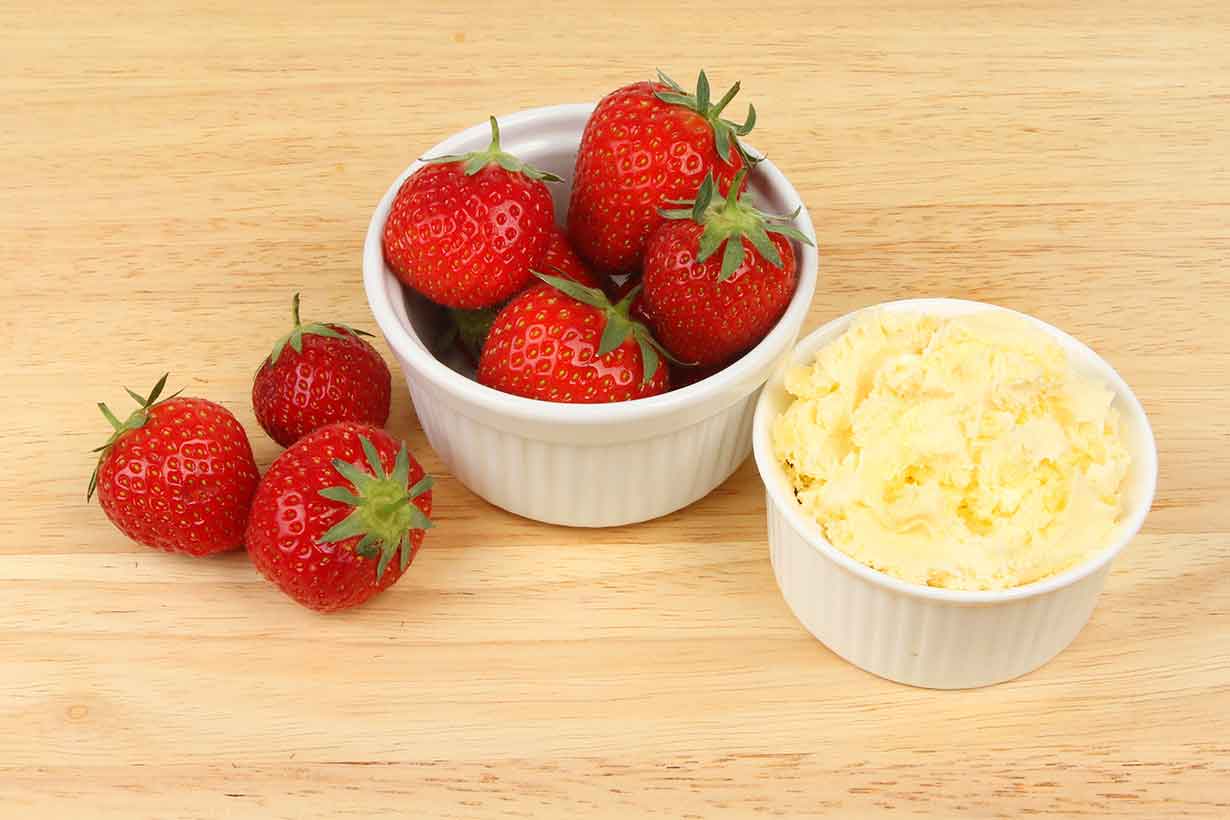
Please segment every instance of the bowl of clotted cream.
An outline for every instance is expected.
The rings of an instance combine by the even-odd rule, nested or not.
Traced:
[[[1005,681],[1036,669],[1064,649],[1088,621],[1113,560],[1139,529],[1151,505],[1157,478],[1156,446],[1147,418],[1132,391],[1110,365],[1082,343],[1045,322],[1001,307],[956,299],[914,299],[876,305],[830,322],[802,340],[765,387],[752,425],[755,458],[766,487],[769,539],[775,578],[794,614],[809,631],[837,654],[867,671],[898,682],[933,688],[966,688]]]

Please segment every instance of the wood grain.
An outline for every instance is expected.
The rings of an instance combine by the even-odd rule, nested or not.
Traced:
[[[806,817],[1230,816],[1230,387],[1230,130],[1230,7],[1223,2],[846,3],[763,0],[739,15],[648,1],[573,3],[412,3],[5,4],[0,7],[0,272],[9,327],[0,366],[7,401],[0,511],[0,816],[122,818],[550,817]],[[436,475],[439,525],[408,578],[366,608],[322,618],[292,606],[253,572],[242,554],[202,562],[159,555],[126,541],[82,495],[103,424],[92,405],[171,370],[176,384],[224,403],[244,421],[263,465],[278,452],[254,422],[248,401],[251,371],[284,325],[289,293],[303,289],[307,314],[371,326],[360,283],[360,245],[372,207],[391,179],[427,146],[489,114],[594,97],[660,67],[686,78],[702,59],[719,86],[738,78],[762,115],[752,143],[780,163],[812,209],[822,246],[822,281],[808,327],[856,307],[895,297],[954,294],[1036,313],[1093,345],[1135,386],[1155,426],[1163,466],[1157,504],[1143,532],[1117,564],[1091,624],[1060,658],[1024,679],[982,691],[939,693],[894,686],[849,667],[808,636],[785,609],[769,568],[758,479],[751,464],[693,508],[641,526],[589,533],[538,525],[493,509],[464,490],[428,449],[403,390],[390,423]]]

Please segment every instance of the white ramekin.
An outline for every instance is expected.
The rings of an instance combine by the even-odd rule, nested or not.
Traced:
[[[843,334],[858,312],[834,320],[807,336],[769,380],[757,404],[753,433],[756,462],[766,487],[769,542],[775,577],[786,601],[801,623],[836,654],[865,670],[894,681],[917,686],[946,689],[983,686],[1008,680],[1036,669],[1069,645],[1090,617],[1114,557],[1137,533],[1152,503],[1157,477],[1157,455],[1152,431],[1140,403],[1116,371],[1089,348],[1062,331],[1032,317],[1024,317],[1054,337],[1067,352],[1077,371],[1110,386],[1122,417],[1132,465],[1124,486],[1124,514],[1110,545],[1085,562],[1061,574],[1006,591],[955,591],[910,584],[864,566],[827,542],[816,522],[803,512],[794,497],[788,476],[774,455],[771,436],[773,422],[791,401],[782,383],[789,365],[810,363],[819,349]],[[1022,314],[989,304],[953,299],[911,299],[877,305],[866,309],[948,316],[991,310]]]
[[[699,499],[723,482],[745,459],[750,451],[751,421],[759,389],[796,340],[817,285],[818,254],[814,248],[795,243],[799,274],[798,287],[782,319],[762,342],[729,368],[696,384],[653,398],[601,405],[554,404],[501,393],[480,384],[434,356],[427,348],[441,331],[437,312],[421,297],[404,288],[383,262],[381,231],[398,188],[422,163],[415,162],[389,187],[372,216],[364,245],[363,268],[365,289],[374,317],[400,362],[419,419],[433,448],[463,484],[491,503],[530,519],[571,526],[613,526],[664,516]],[[562,176],[566,182],[552,185],[557,221],[564,222],[577,146],[593,104],[571,104],[529,110],[499,118],[502,146],[534,165]],[[763,208],[785,214],[803,205],[797,191],[767,159],[758,165],[749,182]],[[491,137],[486,123],[465,130],[421,154],[426,157],[484,149]],[[803,207],[792,224],[809,235],[815,235],[807,212]]]

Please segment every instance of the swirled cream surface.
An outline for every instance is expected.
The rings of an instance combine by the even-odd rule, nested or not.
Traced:
[[[885,312],[862,313],[843,335],[819,351],[812,365],[791,369],[784,383],[793,400],[771,429],[775,453],[791,478],[798,502],[834,546],[866,565],[911,583],[955,589],[990,590],[1015,587],[1064,571],[1108,546],[1121,509],[1121,489],[1130,463],[1110,389],[1075,373],[1063,349],[1045,332],[1014,315],[990,310],[952,318]]]

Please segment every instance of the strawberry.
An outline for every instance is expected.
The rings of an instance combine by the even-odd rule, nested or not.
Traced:
[[[107,517],[128,537],[144,545],[171,552],[202,556],[241,547],[250,503],[260,478],[244,428],[226,408],[204,399],[174,396],[158,401],[168,378],[164,374],[146,398],[126,389],[140,406],[122,423],[103,402],[98,406],[115,431],[103,446],[87,492],[87,501],[96,492]]]
[[[378,351],[360,337],[372,335],[341,324],[303,323],[300,318],[300,297],[297,292],[292,299],[293,326],[290,332],[279,339],[257,373],[252,390],[252,402],[257,420],[270,437],[285,447],[316,428],[338,421],[357,421],[383,426],[389,417],[392,376]]]
[[[493,324],[479,363],[478,380],[483,384],[508,393],[548,401],[576,403],[599,403],[631,400],[665,392],[669,386],[668,369],[659,357],[659,349],[645,326],[630,319],[628,312],[634,294],[613,306],[601,291],[559,277],[536,274],[543,282],[514,298],[500,313]]]
[[[553,226],[549,243],[538,269],[551,275],[559,275],[589,287],[601,287],[598,279],[582,262],[570,245],[564,232],[557,226]],[[477,363],[490,328],[499,310],[494,307],[480,310],[449,309],[458,344],[470,360]]]
[[[655,231],[646,249],[643,278],[645,306],[663,345],[678,359],[700,367],[722,365],[761,340],[778,321],[792,297],[796,283],[796,263],[789,237],[811,245],[809,237],[781,221],[796,216],[776,217],[761,212],[740,198],[740,179],[736,178],[725,199],[715,198],[716,186],[712,176],[706,177],[691,207],[664,211],[667,221]]]
[[[695,93],[689,94],[660,71],[658,83],[640,82],[616,90],[601,100],[586,123],[577,157],[568,216],[568,233],[575,249],[598,271],[608,275],[638,272],[648,235],[663,221],[658,209],[670,201],[692,195],[710,172],[725,186],[730,186],[737,172],[755,162],[737,139],[753,130],[756,110],[750,105],[745,123],[736,124],[722,118],[721,113],[739,90],[738,82],[716,103],[711,103],[708,80],[703,70],[699,75]]]
[[[383,231],[383,251],[388,266],[401,281],[438,303],[455,308],[474,309],[496,306],[527,286],[531,269],[540,262],[549,242],[554,216],[552,197],[543,181],[561,181],[556,176],[532,168],[501,149],[497,120],[491,117],[492,142],[486,151],[433,158],[408,177],[397,193]]]
[[[562,229],[555,227],[546,251],[540,264],[535,269],[549,275],[560,275],[589,287],[600,287],[599,279],[588,268],[576,253]]]
[[[246,534],[249,555],[258,570],[290,597],[309,608],[324,612],[357,606],[398,581],[422,545],[425,530],[431,527],[431,480],[405,446],[375,426],[341,421],[318,429],[300,439],[276,459],[256,490]]]

